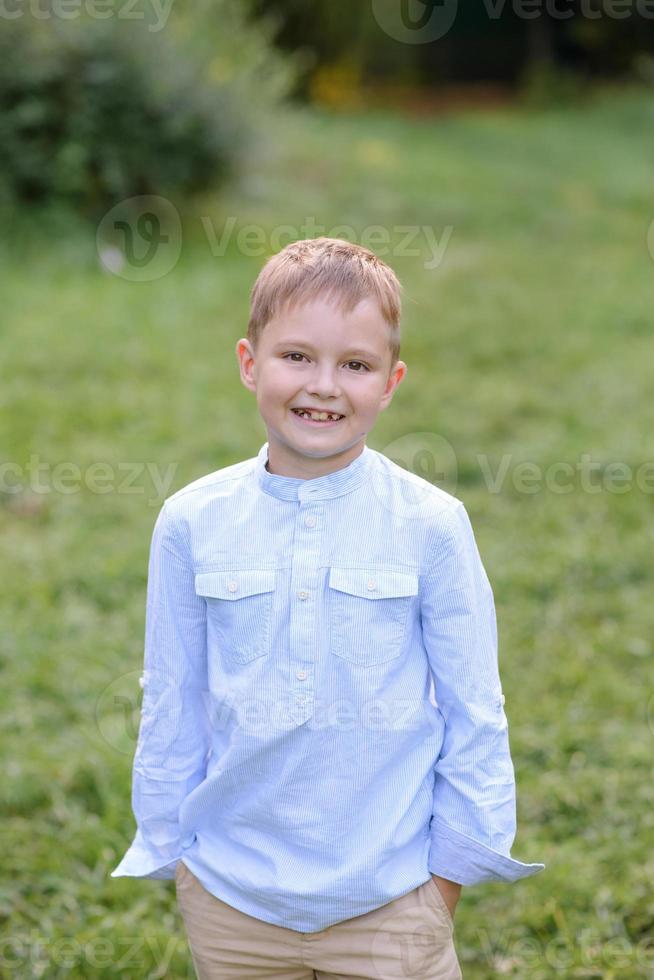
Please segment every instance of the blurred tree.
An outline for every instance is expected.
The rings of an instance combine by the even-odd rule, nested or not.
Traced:
[[[119,200],[142,194],[190,194],[219,183],[234,171],[242,154],[251,149],[259,119],[287,93],[295,78],[293,63],[273,48],[266,21],[251,25],[239,5],[227,0],[209,2],[177,0],[166,23],[154,22],[155,8],[149,4],[128,7],[130,16],[120,16],[126,5],[116,1],[104,20],[85,15],[65,20],[42,0],[38,19],[25,9],[22,16],[5,22],[0,38],[0,194],[5,202],[66,200],[94,217]]]
[[[642,15],[642,0],[621,0],[619,5],[611,0],[556,0],[556,4],[535,0],[524,4],[519,0],[406,0],[386,0],[390,6],[409,2],[414,13],[449,4],[455,9],[452,23],[442,36],[431,42],[411,44],[389,37],[376,20],[373,3],[354,4],[345,0],[331,0],[330,4],[309,6],[302,0],[248,0],[254,16],[276,18],[275,41],[283,50],[305,52],[305,65],[294,94],[304,98],[324,89],[312,83],[312,78],[346,66],[339,74],[342,80],[346,73],[362,87],[383,80],[432,86],[443,83],[496,82],[518,87],[531,69],[547,67],[551,78],[557,69],[593,78],[627,74],[643,55],[654,52],[654,19]]]

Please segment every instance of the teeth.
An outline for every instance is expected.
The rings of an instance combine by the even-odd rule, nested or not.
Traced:
[[[318,412],[308,412],[304,410],[295,410],[302,417],[307,417],[317,421],[336,420],[342,417],[336,413]]]

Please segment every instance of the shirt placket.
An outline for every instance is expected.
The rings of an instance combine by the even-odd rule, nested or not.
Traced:
[[[314,499],[310,489],[300,489],[298,494],[299,506],[296,517],[290,587],[290,712],[296,725],[304,724],[313,714],[315,702],[317,604],[319,600],[319,566],[322,536],[324,532],[324,502]]]

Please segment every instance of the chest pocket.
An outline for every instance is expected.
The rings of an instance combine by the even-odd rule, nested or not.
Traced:
[[[419,590],[419,580],[416,574],[383,569],[356,569],[332,567],[329,573],[329,586],[328,595],[331,651],[337,656],[363,666],[372,666],[398,657],[402,651],[407,629],[407,622],[412,603]]]
[[[272,610],[275,586],[275,570],[241,569],[198,573],[195,577],[195,592],[206,599],[208,619],[217,636],[222,654],[227,662],[231,660],[243,664],[269,653]]]

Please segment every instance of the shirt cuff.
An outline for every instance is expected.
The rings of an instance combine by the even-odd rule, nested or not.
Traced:
[[[137,839],[128,850],[116,868],[111,872],[110,877],[115,878],[124,876],[157,879],[174,879],[178,862],[182,856],[182,851],[174,858],[165,858],[152,852]]]
[[[545,868],[543,863],[524,863],[516,860],[483,844],[477,840],[456,830],[434,816],[431,823],[431,846],[427,869],[432,873],[464,885],[471,885],[486,881],[513,881],[530,876]]]

